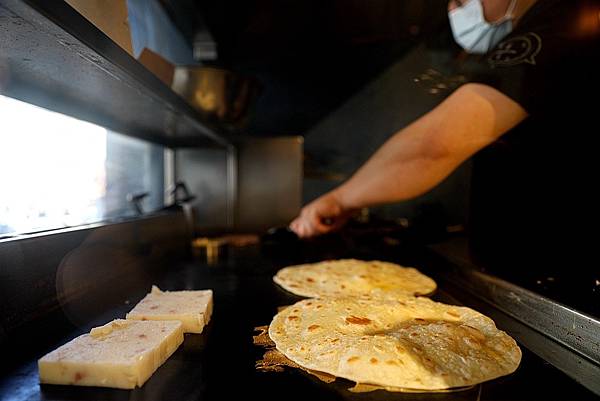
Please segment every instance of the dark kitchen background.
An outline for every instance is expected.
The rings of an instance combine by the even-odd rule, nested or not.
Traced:
[[[446,73],[447,61],[454,48],[447,18],[446,1],[342,0],[332,1],[276,0],[242,1],[172,1],[162,0],[162,4],[191,45],[208,35],[217,53],[217,59],[202,61],[206,65],[214,65],[256,77],[263,87],[245,132],[252,136],[300,135],[304,137],[304,180],[303,203],[308,202],[347,179],[386,139],[440,102],[461,79]],[[377,208],[373,213],[384,218],[412,217],[427,214],[442,216],[448,224],[464,224],[467,218],[469,165],[465,165],[432,192],[414,201]],[[424,76],[428,82],[418,81]]]
[[[429,395],[394,394],[394,399],[572,399],[590,399],[599,393],[600,272],[595,261],[595,224],[586,208],[595,198],[560,190],[580,183],[564,172],[550,150],[545,157],[527,147],[515,153],[528,122],[463,165],[434,190],[414,200],[370,209],[338,233],[303,242],[285,228],[303,205],[348,179],[387,139],[444,100],[456,88],[469,80],[468,67],[450,32],[445,0],[134,0],[108,2],[85,0],[0,0],[0,103],[2,131],[0,144],[16,162],[4,163],[0,209],[0,346],[5,362],[0,369],[0,399],[223,399],[258,396],[275,399],[285,393],[292,399],[389,399],[387,392],[356,394],[321,383],[310,383],[296,371],[272,376],[254,370],[260,352],[252,346],[253,327],[268,324],[278,307],[298,300],[273,284],[272,277],[283,266],[340,258],[380,259],[418,268],[438,282],[436,300],[469,306],[491,316],[500,328],[516,338],[525,353],[521,368],[513,375],[464,392]],[[154,283],[164,290],[212,288],[215,294],[215,316],[203,335],[187,337],[184,345],[144,387],[131,392],[38,385],[37,358],[69,340],[128,312]],[[115,24],[132,29],[127,48],[76,8],[93,4],[124,17]],[[63,137],[66,125],[53,129],[28,124],[46,111],[58,118],[83,120],[72,126],[78,140]],[[573,149],[583,143],[581,133],[568,131]],[[71,172],[84,170],[88,158],[98,161],[75,181]],[[8,125],[7,116],[17,103],[23,112]],[[240,97],[218,109],[229,90]],[[145,59],[142,49],[150,49],[165,60]],[[572,153],[589,167],[598,158]],[[206,96],[197,105],[186,90]],[[40,202],[34,212],[22,212],[34,199]],[[580,66],[575,63],[564,72],[576,77]],[[591,168],[575,178],[584,181],[596,171]],[[166,59],[176,72],[163,74]],[[584,135],[595,136],[597,122],[587,130]],[[563,150],[563,141],[555,140],[556,149]],[[50,169],[65,160],[62,170]],[[88,129],[96,135],[91,143]]]
[[[161,4],[198,55],[209,54],[199,62],[256,77],[262,88],[242,135],[250,137],[304,136],[304,171],[302,203],[307,203],[349,178],[389,137],[437,105],[456,88],[469,80],[469,63],[452,38],[447,15],[447,1],[343,0],[317,1],[294,0],[220,1],[173,1],[161,0]],[[441,184],[417,199],[370,209],[371,222],[375,227],[378,221],[408,224],[426,236],[425,242],[434,242],[454,231],[470,233],[470,254],[481,267],[511,281],[593,314],[597,314],[598,269],[588,265],[588,238],[578,227],[586,226],[584,201],[555,196],[555,178],[559,164],[549,161],[530,143],[525,146],[517,138],[527,138],[541,126],[524,124],[465,163]],[[578,67],[574,64],[563,73],[575,76]],[[540,192],[533,193],[529,188],[535,181]],[[581,210],[575,212],[572,205],[582,205]]]

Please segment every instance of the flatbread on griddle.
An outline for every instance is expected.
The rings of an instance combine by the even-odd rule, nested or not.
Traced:
[[[426,295],[432,293],[436,288],[436,283],[430,278],[424,275],[414,268],[401,266],[393,263],[378,261],[366,261],[351,259],[342,259],[287,267],[279,270],[273,279],[276,283],[288,291],[300,296],[311,297],[384,296]]]
[[[400,300],[364,298],[336,298],[303,300],[278,313],[269,326],[269,335],[276,344],[276,348],[288,358],[304,368],[323,372],[360,383],[420,390],[438,390],[472,385],[511,373],[518,367],[521,357],[521,352],[515,341],[503,331],[498,330],[491,319],[469,308],[438,303],[426,298],[409,297]]]

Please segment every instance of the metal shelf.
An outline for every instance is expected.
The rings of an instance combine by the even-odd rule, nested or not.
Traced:
[[[97,124],[115,131],[171,147],[199,143],[226,146],[231,143],[226,134],[203,121],[199,113],[135,59],[62,0],[0,0],[0,93],[55,111]]]
[[[522,339],[523,329],[519,329],[518,339],[528,344],[529,348],[596,394],[600,395],[600,330],[600,320],[596,317],[585,314],[570,307],[482,271],[476,265],[469,255],[466,239],[458,238],[432,245],[433,252],[450,264],[451,267],[437,272],[437,277],[445,286],[452,285],[459,289],[461,293],[470,293],[539,333],[538,336],[553,339],[557,345],[550,345],[548,341],[542,342],[529,335]],[[558,344],[564,346],[564,351]]]

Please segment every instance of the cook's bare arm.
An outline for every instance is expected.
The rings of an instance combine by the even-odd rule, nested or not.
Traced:
[[[437,107],[391,137],[347,182],[304,207],[300,216],[291,223],[291,228],[302,237],[310,237],[328,232],[340,227],[352,211],[363,207],[412,199],[429,191],[454,171],[460,164],[526,118],[527,113],[519,104],[495,89],[486,85],[469,83],[460,87]]]
[[[337,197],[336,189],[319,198],[302,208],[300,215],[290,224],[290,228],[300,237],[311,237],[333,231],[341,227],[348,219],[354,210],[350,209],[345,209],[342,205],[341,199]]]

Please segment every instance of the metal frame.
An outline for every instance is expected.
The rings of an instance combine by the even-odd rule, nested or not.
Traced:
[[[458,304],[466,304],[492,318],[498,327],[508,332],[529,350],[559,369],[594,393],[600,395],[600,367],[585,357],[573,352],[559,343],[548,339],[545,335],[500,310],[488,302],[465,291],[463,287],[451,283],[445,282],[444,287],[443,301]]]
[[[463,247],[463,243],[459,241],[454,243],[442,243],[431,247],[434,252],[452,265],[454,269],[435,271],[447,286],[449,284],[468,292],[481,299],[538,333],[535,338],[531,335],[521,338],[522,330],[512,334],[543,358],[575,379],[594,392],[600,395],[600,319],[587,315],[555,301],[483,272],[467,259],[450,250]],[[552,343],[549,338],[557,342]]]
[[[238,207],[238,180],[239,176],[238,167],[238,155],[236,147],[230,145],[227,149],[227,200],[226,198],[227,206],[227,226],[231,228],[235,227],[235,225],[238,219],[237,213]]]
[[[179,256],[183,257],[189,251],[189,231],[182,211],[168,212],[117,223],[98,223],[77,227],[17,236],[13,238],[0,240],[0,304],[0,331],[0,346],[6,337],[63,305],[103,285],[110,287],[116,278],[123,276],[134,278],[142,270],[164,265],[165,258],[173,260]],[[78,277],[76,285],[67,291],[59,291],[58,282],[67,269],[73,277]]]
[[[0,75],[6,75],[0,83],[0,93],[55,111],[88,121],[118,132],[172,147],[191,142],[224,146],[230,145],[229,139],[214,127],[204,121],[199,113],[142,65],[65,2],[61,0],[1,0],[0,8]]]

